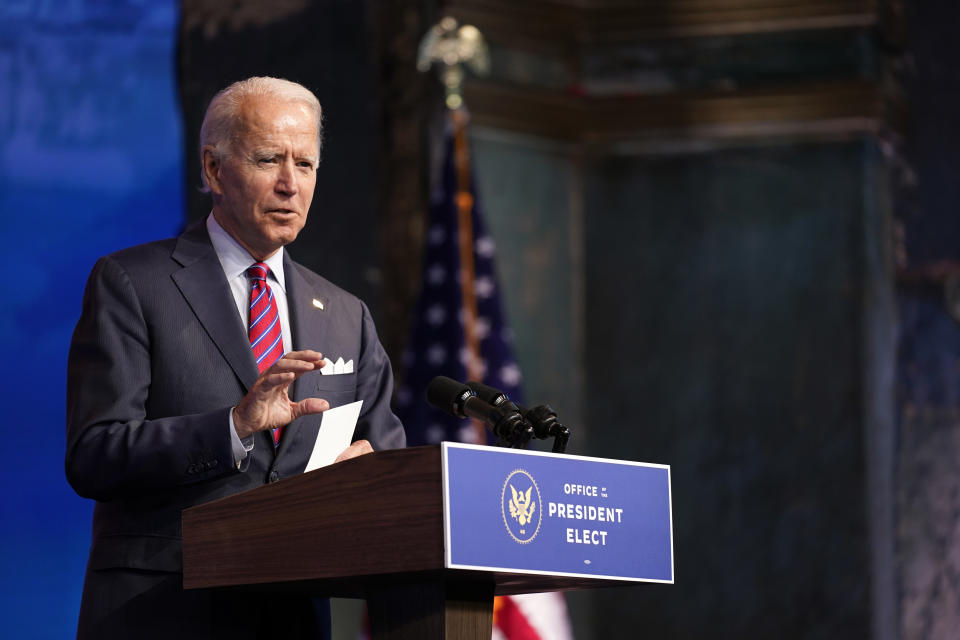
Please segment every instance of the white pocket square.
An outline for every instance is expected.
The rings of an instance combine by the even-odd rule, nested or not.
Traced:
[[[325,366],[320,370],[323,375],[346,374],[354,372],[354,363],[352,359],[345,362],[341,356],[335,363],[328,358],[324,358]]]

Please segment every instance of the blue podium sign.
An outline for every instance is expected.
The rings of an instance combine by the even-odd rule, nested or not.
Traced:
[[[444,504],[445,564],[447,568],[528,573],[636,581],[674,583],[670,466],[452,443],[442,444]]]

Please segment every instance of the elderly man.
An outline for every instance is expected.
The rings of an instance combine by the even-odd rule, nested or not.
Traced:
[[[363,400],[354,442],[338,459],[406,445],[402,427],[389,408],[393,375],[365,304],[293,261],[284,249],[304,226],[315,187],[321,136],[321,108],[314,95],[299,84],[273,78],[251,78],[224,89],[210,103],[201,130],[202,179],[212,198],[212,214],[177,237],[124,250],[98,260],[89,279],[69,356],[66,473],[77,494],[95,499],[93,532],[78,629],[81,638],[271,638],[320,637],[329,630],[316,620],[316,603],[298,597],[182,590],[180,516],[182,509],[303,472],[321,425],[321,412],[330,407]],[[324,375],[324,363],[341,359],[354,367],[347,373]]]

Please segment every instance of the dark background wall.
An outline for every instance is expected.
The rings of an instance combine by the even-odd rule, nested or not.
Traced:
[[[184,145],[188,152],[184,161],[188,217],[191,221],[205,217],[210,207],[209,197],[199,192],[200,161],[197,144],[203,114],[215,92],[235,81],[261,75],[285,77],[313,90],[322,104],[325,128],[322,159],[308,224],[290,249],[297,260],[368,301],[377,312],[379,272],[379,229],[378,225],[380,114],[384,106],[377,102],[375,48],[371,47],[373,26],[364,3],[341,0],[280,6],[255,2],[233,5],[183,0],[177,63],[180,96],[184,117]]]
[[[959,165],[957,109],[960,104],[960,56],[952,26],[960,17],[960,7],[950,2],[911,3],[907,8],[910,47],[903,79],[910,101],[909,132],[892,189],[898,225],[897,309],[900,327],[897,355],[896,538],[903,636],[913,638],[950,638],[960,633],[960,589],[958,583],[960,536],[959,464],[960,456],[960,368],[960,335],[956,288],[960,271],[960,219],[957,214],[958,188],[956,169]]]
[[[672,589],[637,588],[634,593],[611,593],[595,599],[594,624],[615,618],[657,630],[661,637],[702,637],[707,629],[722,627],[735,637],[867,637],[869,633],[869,558],[862,391],[863,218],[871,214],[863,201],[863,164],[872,160],[865,143],[779,145],[749,149],[727,149],[677,157],[611,157],[590,166],[586,210],[607,213],[587,217],[587,334],[586,370],[606,372],[586,379],[591,450],[633,459],[669,461],[672,467],[678,581]]]
[[[72,634],[89,536],[89,504],[72,495],[62,476],[65,354],[87,272],[97,255],[173,233],[207,210],[198,186],[195,146],[201,113],[214,90],[254,73],[282,74],[314,88],[325,107],[327,134],[319,182],[308,230],[291,250],[299,259],[368,300],[395,361],[416,293],[426,200],[439,112],[436,84],[413,69],[418,38],[445,10],[482,28],[491,46],[492,75],[467,83],[478,188],[497,247],[501,281],[530,401],[553,403],[574,431],[572,452],[672,464],[677,584],[567,594],[577,637],[699,638],[716,636],[811,638],[955,638],[960,630],[960,591],[957,587],[960,328],[951,315],[960,262],[952,167],[957,165],[957,9],[950,2],[749,2],[625,3],[597,1],[303,2],[143,3],[119,1],[0,5],[0,226],[16,271],[16,293],[0,316],[0,339],[8,357],[2,385],[13,454],[3,471],[1,628],[11,637],[63,637]]]

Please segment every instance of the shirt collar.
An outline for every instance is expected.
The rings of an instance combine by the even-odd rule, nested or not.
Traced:
[[[206,226],[213,246],[228,280],[243,275],[250,266],[257,262],[244,247],[237,242],[217,221],[212,213],[207,217]],[[268,266],[278,285],[285,293],[285,282],[283,266],[283,247],[282,247],[263,262]]]

